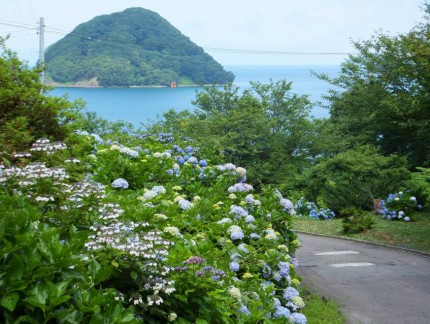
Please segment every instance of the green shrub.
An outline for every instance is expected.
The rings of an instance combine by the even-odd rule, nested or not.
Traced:
[[[354,207],[350,207],[341,211],[340,215],[343,219],[342,222],[343,230],[346,234],[359,233],[371,228],[374,223],[373,216],[370,212],[364,211]]]
[[[395,156],[385,157],[380,154],[376,149],[369,146],[362,146],[338,154],[321,162],[312,168],[308,181],[309,185],[309,195],[308,200],[313,201],[318,197],[332,210],[336,213],[351,206],[370,211],[373,206],[372,202],[374,197],[383,196],[388,192],[396,190],[400,185],[410,178],[410,172],[405,168],[406,162],[403,158]]]
[[[412,175],[411,180],[407,181],[406,188],[410,189],[416,198],[418,204],[425,205],[430,199],[430,168],[417,168],[418,172],[413,172]]]

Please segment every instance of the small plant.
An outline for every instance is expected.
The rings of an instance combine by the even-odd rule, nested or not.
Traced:
[[[400,192],[389,195],[386,200],[381,200],[381,207],[378,213],[383,216],[383,218],[390,220],[398,220],[411,221],[414,211],[415,210],[421,207],[418,205],[416,197],[411,195],[409,192],[404,192],[400,191]]]
[[[342,210],[340,214],[342,218],[343,231],[347,234],[360,233],[366,230],[371,228],[374,223],[374,221],[371,213],[365,211],[354,207],[352,207]]]

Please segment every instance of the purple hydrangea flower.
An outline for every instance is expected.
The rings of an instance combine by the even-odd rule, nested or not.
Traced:
[[[283,210],[286,211],[290,212],[294,210],[294,206],[292,202],[289,200],[285,198],[282,198],[280,201],[281,206],[285,209]]]
[[[192,264],[201,264],[205,262],[205,259],[200,257],[194,256],[191,257],[186,260],[182,262],[187,265]]]

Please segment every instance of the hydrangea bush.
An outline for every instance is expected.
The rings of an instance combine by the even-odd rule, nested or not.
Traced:
[[[294,208],[297,214],[301,217],[308,217],[313,219],[322,220],[330,220],[334,218],[335,217],[335,213],[331,210],[327,208],[321,208],[317,206],[314,202],[306,201],[302,196],[297,202],[294,206]]]
[[[396,220],[411,221],[415,210],[421,207],[418,205],[416,197],[407,192],[400,191],[399,193],[389,194],[385,200],[381,200],[381,202],[379,210],[379,214],[384,218],[388,220]]]
[[[192,146],[190,141],[175,141],[170,134],[145,135],[139,134],[116,136],[112,134],[98,135],[79,132],[71,136],[68,143],[57,143],[51,147],[46,140],[37,142],[36,157],[32,152],[18,156],[13,164],[0,168],[0,211],[3,215],[1,237],[2,260],[0,268],[1,321],[8,323],[19,321],[41,322],[62,318],[71,322],[224,323],[292,322],[305,324],[306,318],[299,312],[305,305],[299,294],[300,281],[295,272],[297,261],[293,255],[299,244],[292,228],[293,203],[269,186],[258,192],[247,182],[246,169],[231,164],[211,165],[211,156],[200,156],[200,149]],[[21,205],[22,213],[16,215],[11,212]]]

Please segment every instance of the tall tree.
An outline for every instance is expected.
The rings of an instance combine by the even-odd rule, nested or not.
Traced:
[[[8,49],[5,44],[6,39],[0,38],[0,161],[9,157],[11,153],[26,149],[30,142],[42,137],[47,137],[57,140],[63,139],[66,134],[66,125],[76,118],[81,107],[78,101],[71,103],[65,98],[47,96],[49,89],[39,81],[41,69],[37,67],[30,70],[27,64],[19,59],[16,53]]]
[[[371,40],[353,42],[358,54],[350,56],[348,60],[342,64],[340,75],[334,79],[330,79],[326,76],[320,76],[338,87],[327,94],[331,116],[330,121],[334,124],[336,129],[349,139],[351,147],[363,144],[369,144],[378,147],[384,155],[397,154],[407,157],[409,167],[428,166],[430,162],[430,142],[428,136],[430,129],[430,34],[429,19],[430,7],[427,3],[424,10],[427,14],[425,22],[416,26],[410,33],[393,37],[378,32]]]

